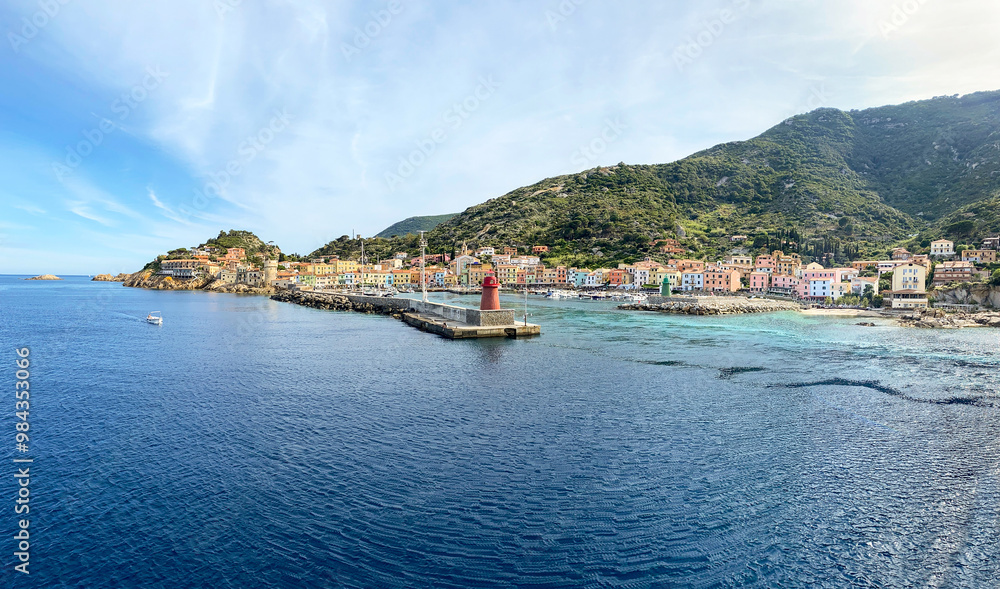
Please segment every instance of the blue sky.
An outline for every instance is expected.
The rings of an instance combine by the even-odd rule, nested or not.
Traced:
[[[4,1],[0,9],[0,179],[0,273],[87,273],[133,271],[160,252],[199,243],[223,229],[246,228],[292,252],[305,253],[343,234],[371,235],[406,216],[455,212],[547,177],[610,163],[666,163],[717,143],[753,137],[790,115],[818,107],[861,108],[943,95],[1000,89],[1000,4],[983,0],[785,0],[634,1],[562,0],[453,2],[262,0],[195,0],[104,2],[97,0]]]

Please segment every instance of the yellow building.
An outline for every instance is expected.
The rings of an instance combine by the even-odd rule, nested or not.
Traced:
[[[796,276],[801,266],[801,257],[797,254],[785,254],[781,251],[775,251],[771,254],[775,262],[775,274],[783,274]]]
[[[496,277],[501,284],[508,285],[516,284],[517,280],[517,266],[506,264],[498,264],[495,270]]]
[[[329,263],[335,267],[335,272],[339,274],[348,273],[355,273],[358,269],[358,264],[356,261],[344,260],[336,260]]]
[[[925,308],[929,305],[925,286],[927,271],[924,266],[910,263],[896,267],[893,272],[892,279],[892,289],[888,294],[891,299],[893,309]]]
[[[493,273],[492,265],[488,264],[473,264],[468,267],[468,285],[482,286],[486,276]]]

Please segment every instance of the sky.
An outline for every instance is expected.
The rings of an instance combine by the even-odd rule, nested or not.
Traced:
[[[370,236],[405,217],[456,212],[545,178],[604,165],[670,162],[719,143],[751,138],[792,115],[823,107],[854,109],[1000,88],[1000,4],[992,0],[482,0],[471,2],[268,0],[131,0],[4,0],[0,5],[0,250],[0,274],[84,274],[131,272],[170,248],[198,245],[221,230],[246,229],[290,252],[305,254],[344,234]]]

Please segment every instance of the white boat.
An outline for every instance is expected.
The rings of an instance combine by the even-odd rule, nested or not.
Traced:
[[[148,314],[146,318],[147,323],[158,325],[162,325],[162,317],[160,311],[153,311]]]

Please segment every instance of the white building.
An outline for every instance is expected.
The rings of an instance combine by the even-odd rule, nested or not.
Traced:
[[[809,281],[809,285],[808,296],[814,298],[821,298],[832,297],[833,291],[832,287],[833,283],[833,279],[815,279]]]
[[[955,255],[954,244],[952,241],[946,240],[938,240],[931,242],[931,256],[951,256]]]
[[[699,290],[703,290],[704,286],[704,274],[700,272],[683,272],[681,279],[681,289],[685,291]]]
[[[604,278],[603,273],[598,271],[588,273],[584,282],[584,286],[603,286],[604,282]]]

